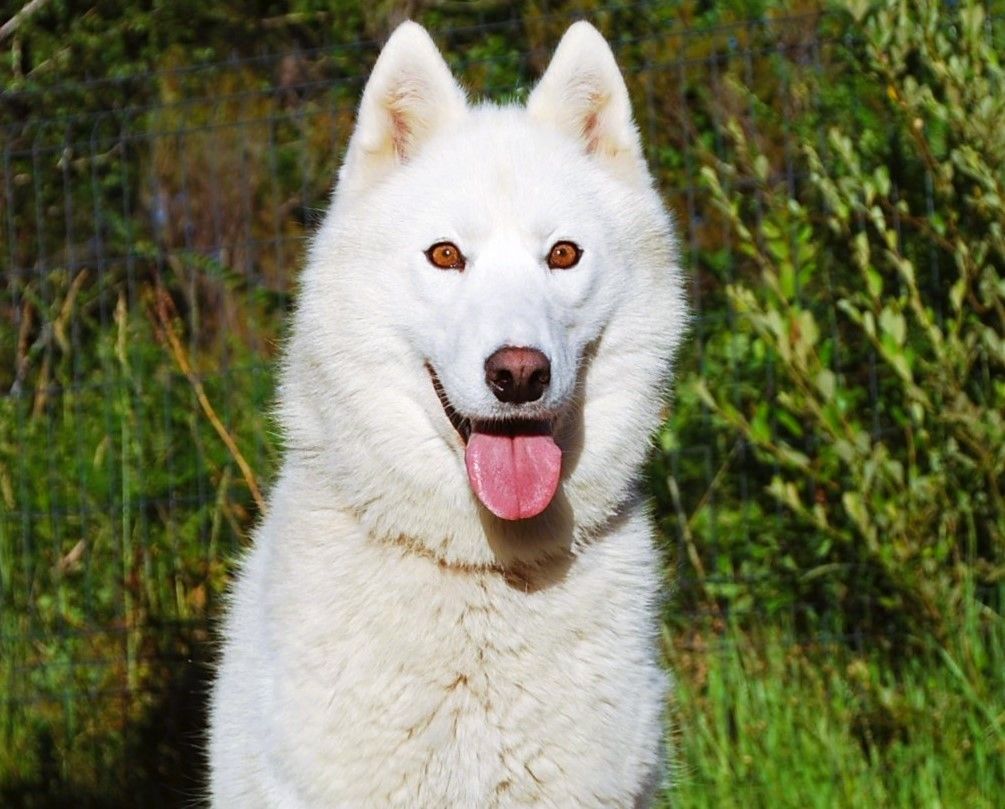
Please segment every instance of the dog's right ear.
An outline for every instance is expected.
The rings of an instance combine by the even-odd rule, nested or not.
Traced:
[[[417,23],[406,21],[396,28],[382,50],[364,90],[357,117],[357,121],[339,177],[340,186],[349,185],[355,191],[361,191],[378,181],[395,167],[410,160],[433,134],[459,121],[467,111],[466,95],[457,83],[436,46],[426,30]]]

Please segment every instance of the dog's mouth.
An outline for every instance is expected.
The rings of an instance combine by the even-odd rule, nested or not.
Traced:
[[[486,420],[472,419],[459,412],[451,403],[433,367],[426,364],[435,391],[446,416],[465,444],[465,462],[471,488],[482,504],[495,515],[506,520],[526,519],[539,515],[550,505],[557,491],[561,472],[562,452],[553,438],[554,420],[518,418]]]

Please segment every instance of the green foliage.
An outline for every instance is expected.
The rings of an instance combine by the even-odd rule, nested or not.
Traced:
[[[728,162],[709,156],[701,173],[713,203],[735,239],[741,278],[725,287],[737,329],[714,336],[706,345],[706,363],[744,363],[744,381],[734,389],[720,384],[714,370],[688,382],[697,397],[752,446],[770,478],[764,491],[783,507],[788,528],[767,568],[793,560],[804,591],[825,589],[859,628],[867,607],[877,607],[870,619],[916,633],[926,626],[943,636],[953,631],[969,588],[988,593],[1005,573],[1005,193],[1004,74],[980,3],[961,3],[950,16],[942,3],[849,3],[862,37],[851,53],[871,89],[858,99],[864,113],[841,120],[814,120],[827,137],[804,141],[798,167],[802,179],[792,186],[746,123],[734,118],[726,126],[732,153]]]
[[[94,364],[87,368],[70,361],[71,343],[58,338],[38,348],[37,362],[50,368],[32,391],[0,399],[0,689],[4,708],[0,725],[0,803],[19,802],[35,792],[40,806],[57,798],[65,782],[76,797],[108,795],[113,783],[155,804],[178,788],[189,789],[196,764],[180,735],[198,733],[199,668],[180,694],[167,687],[179,661],[205,658],[209,639],[203,620],[224,587],[235,545],[243,538],[255,510],[233,462],[194,403],[191,390],[164,362],[165,355],[142,308],[131,309],[124,294],[113,300],[111,328],[101,329],[92,290],[71,302],[61,295],[55,308],[69,325],[73,308],[82,307],[75,328],[94,331]],[[249,450],[254,436],[270,441],[265,416],[273,394],[269,378],[247,365],[238,373],[206,379],[209,396],[221,402],[225,386],[245,405],[228,423]],[[271,447],[263,447],[256,459],[261,470],[271,467]],[[59,314],[42,333],[61,333]],[[8,799],[4,790],[10,784],[22,784]]]

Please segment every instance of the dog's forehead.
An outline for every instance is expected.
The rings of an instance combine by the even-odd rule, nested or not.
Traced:
[[[597,218],[605,186],[599,170],[572,140],[530,119],[522,108],[475,108],[463,125],[435,140],[415,161],[413,181],[417,181],[426,189],[427,211],[430,216],[448,216],[466,220],[489,219],[494,222],[513,221],[536,227],[546,227],[549,221],[574,216],[585,222]]]
[[[590,163],[577,143],[554,129],[531,118],[524,108],[518,106],[504,107],[485,106],[472,110],[464,126],[455,131],[453,145],[472,171],[477,173],[480,167],[491,175],[505,174],[518,180],[544,182],[561,178],[565,179],[575,173],[589,171]]]

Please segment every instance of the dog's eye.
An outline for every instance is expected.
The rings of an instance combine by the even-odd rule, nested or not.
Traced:
[[[464,270],[466,261],[464,257],[457,246],[450,242],[439,242],[426,249],[425,254],[430,263],[436,267],[444,269]]]
[[[553,245],[548,255],[547,262],[549,268],[554,269],[568,269],[576,265],[579,261],[582,255],[582,250],[574,243],[570,241],[560,241]]]

